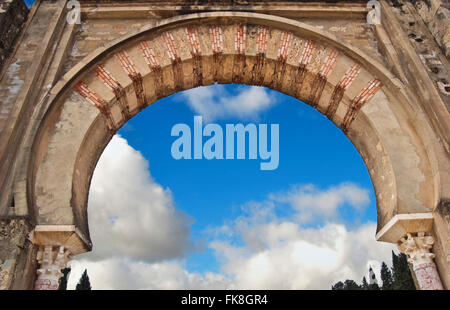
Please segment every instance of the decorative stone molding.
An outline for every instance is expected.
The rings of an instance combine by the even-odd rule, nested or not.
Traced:
[[[60,271],[67,266],[71,256],[71,253],[62,246],[57,247],[49,246],[41,246],[38,252],[37,257],[38,262],[40,266],[37,271],[37,279],[35,283],[35,290],[57,290],[59,286],[59,280],[64,274]]]
[[[432,213],[413,213],[409,214],[398,214],[394,216],[391,220],[378,230],[376,237],[377,241],[387,242],[397,244],[399,240],[408,234],[413,234],[420,231],[431,231],[433,226],[433,221],[434,221]]]
[[[73,225],[37,225],[34,229],[29,235],[30,241],[39,246],[62,246],[73,254],[71,255],[76,255],[90,251],[92,247],[91,241],[77,228]]]
[[[412,234],[408,233],[406,238],[402,238],[398,246],[400,251],[408,255],[408,261],[414,265],[419,265],[421,264],[433,262],[434,254],[430,252],[430,250],[434,243],[434,238],[431,236],[425,236],[424,232],[417,233],[417,237],[413,237]]]
[[[419,232],[416,237],[409,232],[406,237],[400,239],[398,246],[399,250],[408,256],[408,261],[411,263],[419,285],[421,290],[443,290],[443,286],[433,259],[436,256],[430,251],[434,243],[434,238],[431,236],[426,236],[424,232]]]

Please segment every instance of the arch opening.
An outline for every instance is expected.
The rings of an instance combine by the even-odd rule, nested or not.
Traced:
[[[223,84],[234,83],[262,86],[287,94],[313,106],[343,130],[361,154],[368,168],[376,193],[379,231],[397,213],[427,213],[435,205],[438,178],[428,154],[434,152],[425,146],[405,115],[407,102],[398,87],[398,83],[383,66],[328,34],[298,22],[261,14],[216,12],[187,15],[169,19],[144,28],[94,52],[69,72],[51,91],[46,115],[34,143],[35,155],[31,161],[32,175],[29,179],[30,194],[40,225],[75,225],[85,239],[89,239],[86,208],[90,181],[98,159],[115,132],[134,115],[157,100],[179,91],[212,84],[216,82]],[[49,164],[60,171],[57,178],[52,177]]]
[[[289,269],[287,265],[297,264],[294,269],[306,271],[317,270],[323,262],[317,263],[315,267],[311,265],[310,255],[321,253],[330,257],[331,265],[335,266],[329,270],[328,276],[337,269],[335,258],[345,256],[350,253],[358,252],[358,246],[369,248],[376,243],[374,236],[376,216],[374,204],[370,204],[371,210],[365,209],[368,197],[372,202],[376,201],[368,191],[373,191],[369,178],[359,155],[342,133],[326,119],[308,106],[300,103],[295,99],[267,89],[263,90],[264,94],[274,101],[273,105],[265,106],[266,98],[261,96],[259,106],[265,107],[261,110],[256,108],[249,114],[237,116],[239,109],[234,110],[228,114],[218,116],[211,113],[211,109],[207,110],[199,108],[199,104],[210,106],[211,101],[215,101],[218,97],[213,91],[201,96],[206,90],[197,89],[185,91],[159,101],[128,122],[132,127],[128,129],[126,124],[118,133],[122,135],[121,139],[116,137],[110,142],[113,149],[109,150],[110,145],[102,157],[109,158],[97,166],[91,188],[95,193],[89,197],[89,213],[90,225],[96,225],[97,229],[91,232],[94,243],[94,258],[90,260],[86,255],[84,260],[75,264],[73,273],[75,277],[87,267],[92,281],[96,278],[102,278],[101,272],[108,272],[103,268],[100,273],[98,266],[98,260],[103,258],[102,263],[110,268],[110,272],[120,274],[120,265],[117,260],[102,257],[97,253],[106,253],[126,256],[145,255],[139,259],[146,261],[145,267],[140,267],[154,274],[154,278],[160,278],[164,272],[164,268],[158,269],[156,265],[166,267],[171,270],[186,270],[180,267],[187,263],[186,273],[197,279],[198,283],[188,281],[188,287],[179,286],[184,282],[180,280],[174,281],[173,286],[164,286],[166,282],[148,281],[151,288],[176,288],[181,289],[202,287],[200,283],[208,283],[217,288],[237,286],[241,288],[288,288],[292,289],[307,288],[329,288],[333,283],[346,278],[363,278],[358,274],[362,270],[364,275],[368,269],[365,262],[356,265],[357,275],[350,274],[344,275],[335,274],[335,279],[331,280],[323,273],[322,282],[312,281],[313,283],[307,284],[308,278],[305,273],[301,278],[297,272],[297,278],[304,280],[296,282],[293,274],[289,275],[280,271],[280,276],[276,278],[269,267],[266,273],[267,279],[264,286],[258,286],[255,275],[239,270],[230,271],[228,276],[223,276],[223,272],[220,272],[221,266],[217,266],[204,258],[207,253],[200,259],[188,258],[186,262],[170,262],[153,257],[145,257],[149,251],[144,246],[146,237],[152,235],[149,231],[153,228],[142,226],[142,234],[138,234],[132,238],[125,226],[140,227],[139,219],[135,218],[134,225],[130,222],[126,225],[121,224],[124,229],[120,234],[120,238],[116,238],[113,229],[108,226],[104,211],[95,212],[93,208],[99,208],[103,206],[103,210],[111,211],[110,215],[114,217],[114,221],[124,221],[123,217],[131,221],[127,213],[138,214],[142,217],[146,216],[139,210],[135,212],[131,205],[135,199],[131,199],[130,204],[120,207],[115,198],[119,195],[120,189],[127,188],[128,195],[120,195],[126,197],[135,197],[141,195],[134,188],[145,182],[138,175],[138,180],[134,180],[128,173],[128,169],[133,169],[133,176],[136,172],[132,163],[127,164],[121,156],[125,153],[134,158],[135,154],[130,145],[139,150],[150,162],[151,177],[156,184],[152,183],[149,187],[160,186],[165,189],[170,189],[170,195],[173,199],[177,210],[181,209],[194,217],[196,221],[204,222],[202,228],[205,228],[205,219],[199,218],[199,214],[194,211],[198,208],[189,208],[188,205],[196,204],[202,206],[202,211],[200,211],[211,225],[226,225],[227,220],[235,223],[239,218],[249,225],[248,235],[259,231],[262,237],[264,231],[271,227],[275,230],[275,234],[271,236],[264,236],[267,243],[268,261],[273,263],[277,256],[282,255],[288,251],[296,253],[292,259],[286,259],[285,270]],[[220,163],[216,161],[176,161],[171,158],[169,151],[171,142],[176,138],[170,137],[170,127],[179,122],[186,123],[192,125],[193,117],[197,114],[201,114],[200,110],[204,112],[205,119],[222,126],[229,123],[272,123],[279,121],[281,129],[280,140],[286,142],[281,147],[280,153],[285,155],[280,158],[281,167],[275,171],[272,171],[268,177],[270,181],[258,183],[253,176],[262,174],[256,162],[247,160],[241,164],[236,161],[232,161]],[[345,209],[335,211],[344,212],[346,217],[351,216],[357,217],[362,215],[367,216],[366,212],[371,213],[370,222],[360,226],[352,219],[344,225],[338,221],[333,223],[336,218],[331,214],[327,214],[325,209],[323,214],[313,213],[313,217],[328,219],[332,223],[325,224],[321,221],[298,221],[293,214],[292,202],[281,201],[283,197],[296,197],[299,201],[312,195],[316,201],[327,195],[332,195],[344,200],[344,203],[336,205],[332,198],[327,201],[332,209],[333,207],[342,208],[346,205]],[[340,163],[348,168],[334,167],[338,171],[339,177],[330,182],[316,183],[326,175],[325,168],[317,167],[316,172],[304,171],[308,165],[318,166],[321,160],[326,160],[327,156],[321,156],[320,152],[330,154],[333,150],[333,146],[340,146],[348,152],[344,153],[351,158]],[[256,87],[229,85],[207,86],[208,89],[223,88],[219,91],[220,97],[224,99],[221,106],[215,106],[216,109],[227,105],[232,106],[235,101],[243,102],[237,98],[249,98],[245,94],[251,94],[256,98],[255,91],[247,91]],[[235,180],[237,176],[241,175],[240,180],[244,181],[242,176],[245,175],[245,182],[234,181],[238,185],[227,187],[224,183],[208,182],[208,177],[213,178],[214,173],[226,170],[233,175],[227,177]],[[374,255],[368,263],[379,268],[373,260],[381,258],[381,253],[385,254],[385,260],[389,259],[391,247],[386,245],[379,245],[380,251],[367,250],[362,252]],[[277,217],[276,221],[263,216],[258,221],[258,227],[254,226],[255,218],[259,214],[271,213],[270,203],[280,204],[280,209],[285,209],[286,214],[282,215],[277,212],[271,215]],[[236,197],[236,201],[241,201],[237,197],[243,198],[246,212],[233,214],[230,207],[231,203],[226,199],[231,196]],[[364,176],[357,180],[358,182],[364,179],[368,184],[363,181],[364,185],[345,182],[352,174],[347,169],[362,169]],[[125,244],[131,245],[135,243],[142,245],[141,252],[137,254],[132,249],[125,249],[119,245],[126,234],[130,238]],[[302,150],[306,153],[307,149],[322,159],[305,156],[304,160],[309,164],[295,163],[295,158],[302,156]],[[156,246],[153,239],[149,238],[148,243],[150,249],[156,249],[153,253],[163,253],[167,256],[172,253],[165,252]],[[175,258],[183,257],[187,250],[174,241],[173,245],[183,253],[176,253]],[[262,199],[253,203],[260,205],[255,211],[250,204],[245,204],[246,200]],[[312,130],[322,128],[322,132],[318,132],[316,138],[306,133],[308,129]],[[135,141],[143,137],[150,145],[147,150],[142,149],[144,144]],[[161,231],[175,235],[180,230],[172,231],[167,224]],[[209,270],[217,276],[216,280],[208,279],[205,275]],[[326,240],[313,240],[312,233],[323,236]],[[355,244],[349,247],[354,250],[345,251],[349,248],[337,240],[346,239],[345,244]],[[161,214],[156,214],[159,223],[166,223],[165,218],[161,219]],[[133,142],[133,133],[127,134],[127,130],[133,130],[138,134]],[[249,255],[254,258],[259,250],[250,250]],[[161,197],[157,194],[158,198],[153,199],[155,204],[160,205]],[[245,264],[250,268],[254,259],[247,259]],[[246,187],[245,194],[239,192],[236,187]],[[181,101],[191,99],[203,102],[190,102],[186,104]],[[102,171],[101,176],[96,179],[96,174],[99,167]],[[211,171],[206,172],[202,171],[201,166],[207,166]],[[197,193],[205,197],[200,198],[192,193],[198,187]],[[190,226],[192,235],[196,235],[196,228]],[[182,175],[188,183],[177,181]],[[286,135],[288,130],[294,130],[299,132]],[[138,276],[136,282],[144,281],[144,277]],[[292,145],[286,144],[289,139],[295,139]],[[329,168],[333,169],[335,161],[331,160]],[[147,197],[149,209],[153,201]],[[193,194],[191,199],[184,198],[189,193]],[[214,197],[221,192],[228,192],[222,196]],[[235,276],[243,281],[234,280],[229,276]],[[116,240],[113,244],[107,241],[107,238]],[[334,150],[336,156],[344,151]],[[133,266],[133,258],[126,262]],[[102,196],[99,191],[111,193]],[[205,264],[206,268],[201,268],[197,264]],[[306,142],[303,147],[299,147],[300,142]],[[104,185],[104,180],[110,180],[109,184]],[[314,182],[314,186],[302,183]],[[223,212],[215,211],[211,209],[223,209]],[[211,203],[210,208],[206,207],[207,201]],[[233,223],[229,225],[239,231]],[[287,186],[292,182],[296,184],[291,187]],[[240,257],[234,256],[233,260],[238,260]],[[363,238],[365,242],[360,242],[359,237]],[[230,247],[237,246],[230,242]],[[349,197],[356,199],[353,203]],[[159,156],[154,153],[165,153]],[[166,207],[172,206],[169,201]],[[286,243],[284,250],[281,244]],[[302,263],[309,267],[301,267]],[[281,286],[281,282],[289,285]],[[128,279],[134,286],[135,282]],[[123,138],[128,138],[128,144]],[[176,170],[182,170],[178,175]],[[279,234],[286,230],[283,236]],[[177,187],[177,183],[184,183]],[[121,198],[117,199],[125,204]],[[103,235],[96,238],[96,234]],[[333,140],[330,144],[328,138]],[[128,190],[134,191],[132,195]],[[324,227],[318,229],[317,225]],[[291,154],[286,154],[289,149]],[[201,182],[202,178],[207,182]],[[104,200],[103,204],[98,200]],[[287,205],[281,208],[281,204]],[[111,225],[119,225],[119,222]],[[159,234],[153,234],[155,238]],[[272,243],[266,240],[274,240]],[[214,256],[210,252],[208,256]],[[250,283],[253,279],[256,283]],[[280,282],[281,277],[285,280]],[[181,191],[182,187],[187,189]],[[237,95],[232,93],[237,91]],[[146,169],[143,164],[142,169]],[[112,203],[116,207],[111,207]],[[359,206],[363,210],[358,210]],[[290,236],[286,235],[290,231]],[[151,152],[152,156],[148,157]],[[208,189],[204,189],[209,185]]]

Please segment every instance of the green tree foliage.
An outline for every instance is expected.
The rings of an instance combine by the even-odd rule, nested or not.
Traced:
[[[91,290],[91,287],[88,274],[86,268],[80,279],[77,285],[76,286],[76,290]]]
[[[415,286],[410,270],[407,260],[406,254],[401,253],[397,255],[392,251],[393,267],[393,290],[416,290]]]
[[[334,285],[332,286],[332,290],[360,290],[361,288],[355,281],[351,280],[347,280],[343,283],[340,281]]]
[[[344,282],[340,281],[332,286],[332,290],[416,290],[415,285],[411,274],[406,255],[401,252],[398,256],[392,251],[392,260],[393,266],[391,272],[385,262],[382,263],[381,270],[382,287],[377,284],[369,284],[364,276],[362,280],[362,285],[358,285],[354,280],[347,280]]]
[[[351,280],[346,280],[344,283],[345,289],[348,290],[360,290],[361,288],[355,281]]]
[[[68,277],[70,273],[71,269],[72,268],[65,268],[61,270],[63,274],[59,281],[59,285],[58,290],[67,290]]]
[[[340,281],[336,283],[332,286],[332,290],[344,290],[344,283],[343,283]]]
[[[382,286],[382,290],[392,290],[394,281],[393,276],[390,270],[385,262],[383,262],[381,268],[381,274]]]
[[[362,282],[361,288],[364,290],[369,290],[369,284],[368,284],[365,276],[364,275]]]

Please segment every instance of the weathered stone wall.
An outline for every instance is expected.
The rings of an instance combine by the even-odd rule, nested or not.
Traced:
[[[0,0],[0,70],[2,69],[4,61],[8,56],[10,52],[13,47],[15,40],[21,32],[23,25],[27,18],[28,13],[28,9],[25,4],[23,0]]]
[[[47,1],[36,0],[31,9],[29,19],[26,24],[20,39],[20,43],[10,56],[7,67],[5,67],[0,76],[0,162],[2,166],[0,180],[0,191],[9,193],[0,197],[0,216],[29,215],[26,200],[25,183],[22,183],[23,188],[14,194],[11,190],[14,180],[20,182],[17,175],[21,171],[26,174],[26,167],[22,164],[17,170],[13,163],[17,158],[23,140],[26,135],[27,121],[23,122],[17,120],[30,120],[32,114],[40,109],[34,110],[56,79],[60,78],[61,65],[66,53],[65,47],[70,40],[73,27],[67,25],[65,17],[65,1]],[[10,207],[14,198],[15,208]]]
[[[378,61],[384,61],[377,49],[375,36],[371,27],[367,25],[365,17],[367,13],[365,6],[366,1],[323,1],[329,3],[326,7],[315,4],[316,8],[312,7],[306,11],[299,5],[305,5],[309,2],[318,2],[316,1],[283,1],[283,3],[272,3],[272,1],[221,1],[220,5],[211,1],[177,1],[175,5],[171,2],[146,1],[147,7],[141,4],[145,1],[121,1],[112,7],[105,2],[99,1],[81,0],[83,17],[82,23],[76,34],[73,47],[64,66],[65,73],[69,70],[84,57],[97,48],[126,34],[135,31],[143,26],[169,17],[201,11],[226,11],[231,9],[238,12],[254,12],[274,15],[300,21],[324,31],[328,31],[344,42],[356,46]],[[151,11],[147,10],[150,2]]]
[[[428,74],[432,81],[446,107],[450,112],[450,66],[449,62],[450,56],[450,12],[440,0],[430,0],[426,1],[414,1],[414,4],[408,1],[397,1],[392,10],[399,21],[402,29],[408,37],[411,45],[415,50],[421,61],[424,65]],[[409,70],[404,65],[404,71]]]
[[[447,0],[429,0],[421,1],[415,0],[414,3],[418,13],[421,17],[427,26],[429,30],[442,50],[445,55],[450,59],[450,2]]]
[[[0,290],[9,289],[32,289],[34,280],[36,264],[35,258],[36,250],[33,244],[27,239],[28,235],[32,229],[27,220],[23,219],[8,219],[0,220]]]

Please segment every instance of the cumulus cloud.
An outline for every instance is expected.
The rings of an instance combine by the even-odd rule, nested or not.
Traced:
[[[312,186],[297,186],[290,190],[270,195],[268,200],[263,202],[252,202],[241,208],[244,214],[213,230],[214,238],[210,245],[222,265],[222,271],[232,282],[232,288],[243,289],[327,289],[340,280],[353,279],[358,282],[367,274],[370,265],[379,274],[380,262],[384,261],[390,264],[391,252],[396,246],[377,242],[375,238],[376,223],[369,222],[350,230],[345,224],[328,221],[318,227],[310,227],[304,226],[303,218],[298,216],[277,216],[278,207],[277,202],[282,197],[294,197],[298,199],[286,199],[290,203],[285,206],[301,213],[304,209],[298,206],[316,205],[306,198],[305,203],[296,204],[291,201],[302,200],[303,195],[317,197],[320,202],[322,197],[330,197],[330,203],[334,202],[334,211],[345,201],[357,209],[366,205],[369,201],[366,191],[355,184],[344,183],[337,186],[322,190]]]
[[[170,191],[162,187],[153,180],[148,170],[148,162],[121,137],[116,136],[110,143],[99,161],[92,182],[89,200],[89,217],[94,248],[93,253],[77,256],[71,265],[72,269],[68,287],[72,290],[86,267],[94,289],[328,289],[338,281],[350,279],[360,282],[363,276],[367,276],[369,264],[378,275],[381,261],[390,262],[393,245],[375,242],[376,223],[369,222],[350,229],[339,220],[339,209],[345,204],[356,210],[364,209],[370,201],[367,191],[356,184],[344,183],[323,190],[312,185],[297,185],[285,191],[270,194],[265,201],[247,203],[243,206],[241,215],[235,218],[226,219],[222,225],[211,227],[206,231],[209,238],[208,247],[220,264],[219,272],[191,272],[186,269],[186,254],[196,248],[190,238],[190,220],[187,215],[175,209]],[[325,219],[320,226],[306,226],[302,213],[309,214],[310,219],[322,215]],[[279,215],[280,208],[287,209],[283,216]]]
[[[87,269],[91,284],[93,289],[157,289],[161,290],[200,289],[225,289],[229,288],[231,281],[226,278],[222,275],[208,272],[204,274],[187,272],[181,261],[166,261],[158,263],[151,263],[132,260],[121,257],[114,257],[98,262],[93,262],[85,259],[72,261],[71,266],[71,275],[69,279],[68,288],[71,289],[75,288],[76,282],[79,278],[84,270]]]
[[[284,222],[277,224],[268,224],[250,228],[254,234],[261,232],[261,242],[267,244],[264,249],[255,250],[245,244],[239,247],[226,241],[213,241],[211,245],[222,265],[221,272],[217,273],[208,272],[202,273],[188,272],[182,260],[165,261],[158,263],[150,263],[115,257],[95,262],[84,260],[72,262],[72,275],[69,282],[69,288],[74,288],[83,270],[87,267],[93,289],[330,289],[332,284],[350,278],[360,283],[363,276],[367,276],[369,265],[373,266],[374,272],[379,275],[380,261],[389,261],[393,245],[376,242],[374,236],[376,223],[368,223],[351,232],[342,224],[328,224],[319,229],[302,229],[296,224]],[[270,241],[264,240],[269,235]]]
[[[227,241],[217,241],[210,244],[222,262],[222,272],[233,280],[233,287],[239,289],[330,289],[332,284],[342,280],[351,279],[360,282],[363,276],[367,276],[369,264],[378,272],[380,261],[390,262],[390,255],[393,245],[377,243],[374,237],[376,223],[367,223],[352,231],[348,230],[344,225],[331,223],[319,228],[302,229],[299,225],[291,222],[282,222],[280,223],[269,223],[255,227],[251,226],[247,231],[239,232],[244,235],[251,235],[242,246],[233,245]],[[256,243],[265,245],[258,247],[252,246],[248,243]]]
[[[90,228],[90,232],[94,246],[93,252],[89,254],[90,259],[104,259],[115,255],[150,261],[155,261],[182,257],[195,246],[190,239],[190,225],[192,220],[185,214],[175,209],[170,189],[165,189],[154,181],[149,172],[149,166],[147,160],[137,151],[128,145],[127,141],[119,136],[114,136],[101,157],[95,170],[91,184],[88,205]]]
[[[227,91],[224,85],[215,85],[215,87],[199,87],[182,92],[183,98],[187,99],[187,103],[192,110],[202,116],[207,121],[212,121],[218,119],[226,119],[233,118],[243,120],[257,120],[260,113],[270,108],[275,103],[275,99],[269,93],[265,88],[256,86],[238,88],[237,94],[232,94]]]
[[[356,184],[347,182],[337,185],[324,190],[318,188],[311,184],[294,186],[290,190],[270,195],[269,198],[278,203],[288,203],[297,213],[299,222],[309,222],[319,219],[324,220],[337,219],[339,215],[339,209],[345,206],[349,206],[353,208],[357,211],[362,211],[370,204],[369,190],[362,188]]]

